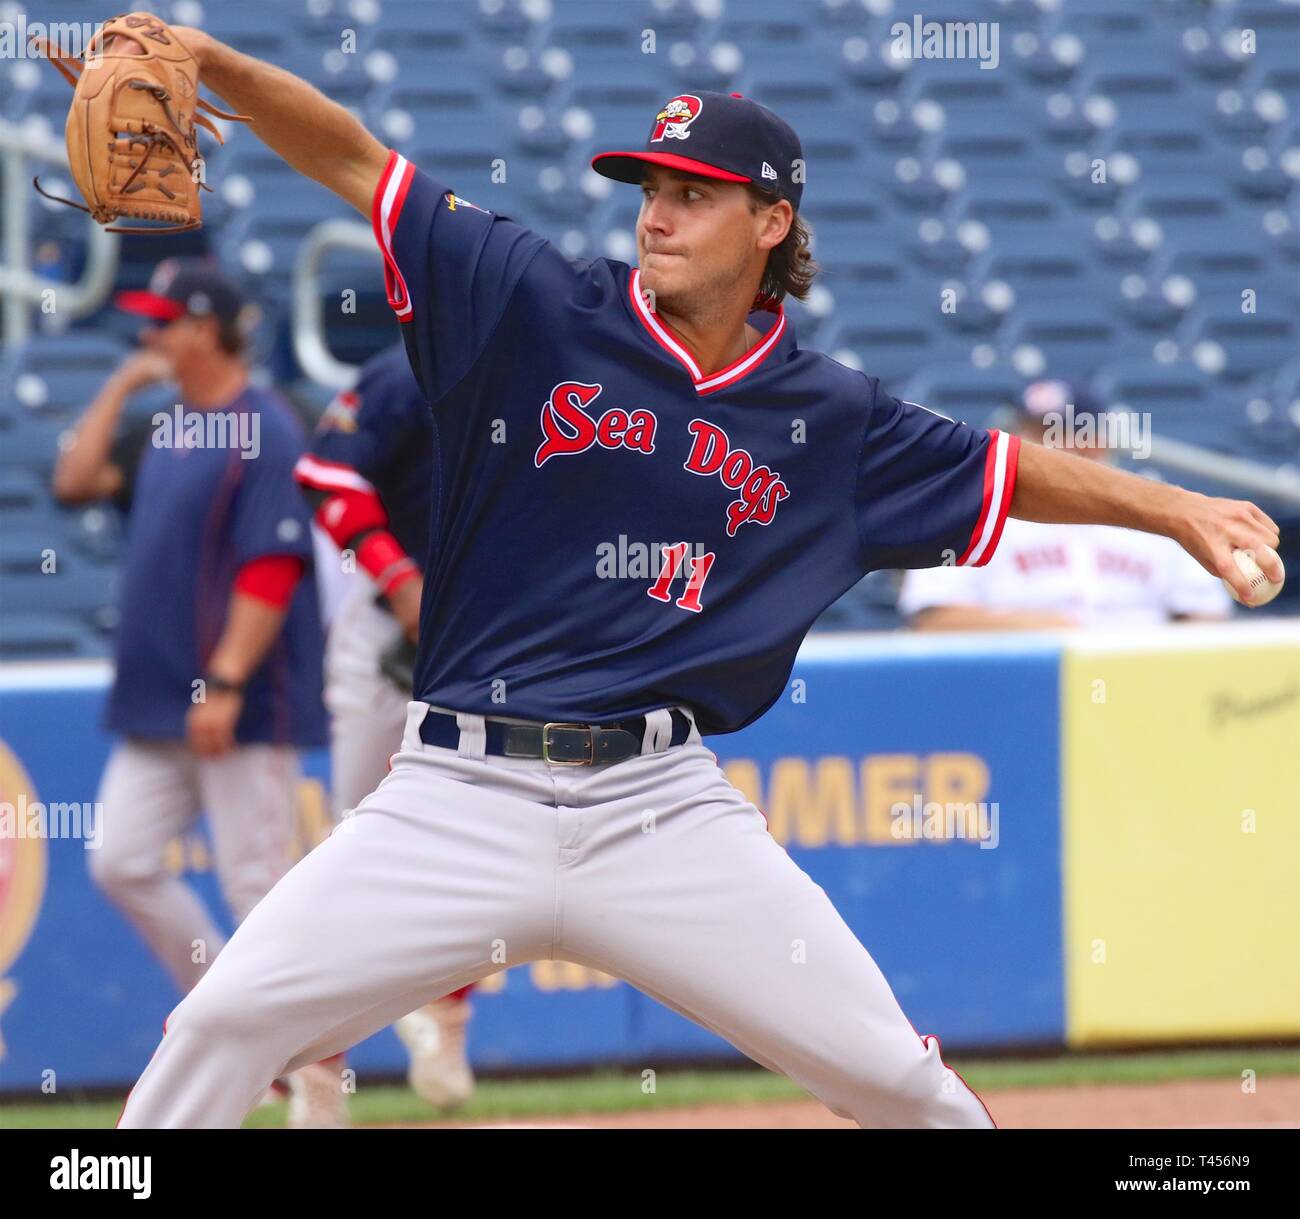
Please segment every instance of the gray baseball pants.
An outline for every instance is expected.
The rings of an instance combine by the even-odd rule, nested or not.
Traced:
[[[913,1031],[877,966],[816,885],[769,834],[763,815],[731,785],[697,734],[673,748],[667,711],[649,715],[642,754],[619,763],[590,768],[484,755],[483,718],[461,714],[458,751],[425,745],[417,733],[426,705],[410,703],[402,748],[382,784],[254,908],[196,988],[172,1012],[162,1041],[125,1105],[121,1127],[236,1127],[276,1076],[344,1050],[413,1009],[498,970],[540,959],[563,959],[614,975],[728,1040],[755,1061],[789,1077],[839,1114],[868,1127],[992,1127],[979,1098],[941,1062],[938,1042]]]

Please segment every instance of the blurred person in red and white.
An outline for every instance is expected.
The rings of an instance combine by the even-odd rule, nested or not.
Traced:
[[[920,630],[1021,630],[1073,628],[1116,629],[1181,621],[1220,621],[1231,617],[1232,605],[1224,586],[1167,537],[1105,525],[1050,524],[1007,518],[996,554],[984,567],[943,566],[905,572],[897,606],[912,628]],[[1116,436],[1138,437],[1144,420],[1107,413],[1102,402],[1083,389],[1057,379],[1032,382],[1013,409],[1010,425],[1026,442],[1070,447],[1076,454],[1098,461],[1111,461],[1118,450],[1111,443]]]

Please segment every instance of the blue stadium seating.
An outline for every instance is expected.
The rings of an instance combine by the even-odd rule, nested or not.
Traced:
[[[594,150],[640,143],[656,105],[683,88],[739,90],[775,107],[802,133],[809,168],[804,208],[824,272],[810,304],[790,307],[802,339],[883,378],[890,390],[973,422],[990,422],[1032,375],[1061,375],[1088,381],[1105,397],[1151,413],[1158,432],[1283,465],[1300,458],[1300,5],[1260,0],[1210,4],[1129,0],[946,0],[924,9],[925,20],[998,20],[1002,68],[985,72],[975,62],[893,58],[890,26],[911,13],[864,0],[418,0],[212,0],[203,15],[213,32],[302,74],[351,108],[388,143],[469,198],[537,226],[576,255],[632,257],[637,192],[595,180],[586,167]],[[59,435],[118,359],[132,327],[107,309],[66,332],[41,333],[20,351],[0,353],[0,555],[24,604],[56,608],[21,568],[23,537],[52,537],[68,549],[66,615],[43,627],[16,612],[3,646],[77,656],[96,644],[116,531],[109,518],[55,510],[47,486]],[[236,126],[224,150],[205,140],[212,182],[202,234],[125,242],[118,287],[141,287],[156,255],[212,250],[262,296],[276,350],[286,351],[288,272],[301,239],[317,221],[351,212]],[[45,64],[15,63],[0,81],[0,115],[58,115],[70,90]],[[85,254],[80,220],[32,199],[42,264],[74,274]],[[822,625],[889,625],[890,580],[880,576],[826,615]],[[326,275],[328,293],[358,280],[351,261]],[[373,323],[361,321],[338,341],[351,349]],[[939,307],[944,287],[957,288],[957,312]],[[1255,30],[1255,49],[1243,52],[1235,30]],[[1242,313],[1242,290],[1255,291],[1257,312]],[[383,313],[377,276],[364,295]],[[159,0],[166,16],[186,6]]]
[[[68,612],[93,616],[98,607],[113,605],[118,567],[114,564],[96,563],[76,554],[71,548],[37,535],[0,539],[0,582],[3,586],[3,603],[6,617],[12,613]],[[51,550],[53,561],[47,557]]]

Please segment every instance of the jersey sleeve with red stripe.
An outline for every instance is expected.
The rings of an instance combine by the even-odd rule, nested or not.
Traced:
[[[470,370],[483,351],[530,262],[549,243],[526,227],[463,199],[393,151],[375,192],[372,215],[375,236],[384,257],[384,277],[389,302],[399,320],[411,329],[404,334],[413,368],[428,399],[436,405]]]
[[[982,566],[991,558],[1000,539],[1014,489],[1020,440],[1006,432],[970,427],[918,405],[889,396],[870,378],[874,395],[858,465],[856,513],[867,569],[932,567],[941,565]]]

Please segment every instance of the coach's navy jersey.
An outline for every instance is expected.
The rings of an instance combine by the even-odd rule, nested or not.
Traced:
[[[144,447],[128,518],[120,620],[116,641],[116,674],[107,709],[107,727],[128,737],[183,739],[195,681],[205,675],[209,658],[224,631],[235,575],[246,562],[267,555],[301,555],[307,566],[278,637],[246,687],[244,705],[235,733],[238,742],[319,746],[327,740],[321,673],[322,635],[311,563],[310,513],[291,472],[305,444],[300,425],[287,406],[274,395],[251,386],[222,411],[247,418],[226,434],[255,440],[256,457],[245,459],[238,447],[184,447],[181,443]]]
[[[388,516],[388,528],[409,556],[421,565],[425,560],[429,538],[429,521],[436,490],[433,456],[434,421],[430,406],[414,378],[404,347],[400,342],[369,359],[362,367],[355,388],[338,394],[323,414],[310,445],[310,456],[298,466],[309,475],[313,487],[376,492]]]
[[[435,508],[415,689],[421,701],[467,712],[541,720],[601,721],[673,705],[690,706],[703,733],[732,732],[755,719],[780,696],[802,638],[821,611],[872,569],[984,563],[993,553],[1013,492],[1017,439],[968,427],[887,395],[875,380],[798,346],[785,313],[752,315],[764,337],[730,368],[706,374],[661,321],[639,289],[639,272],[613,260],[572,261],[530,230],[467,203],[393,153],[375,196],[374,221],[390,300],[437,422],[440,495]]]

